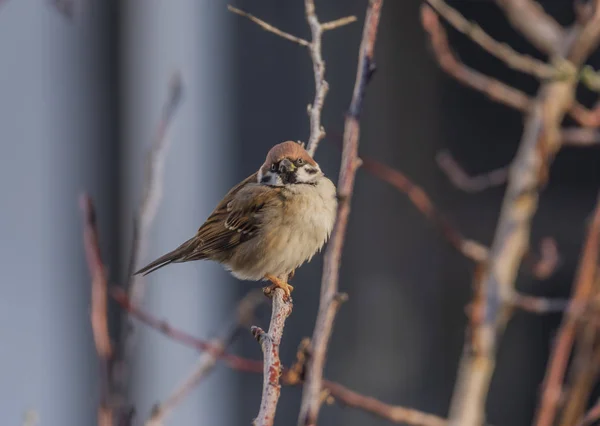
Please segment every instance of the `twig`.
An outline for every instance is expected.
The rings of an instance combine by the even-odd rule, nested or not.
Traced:
[[[541,6],[535,0],[495,0],[499,7],[503,9],[505,15],[512,26],[527,39],[534,46],[548,55],[552,55],[557,53],[558,49],[565,37],[565,31],[552,17],[545,13]]]
[[[561,386],[575,337],[576,319],[570,316],[565,316],[561,325],[555,345],[552,352],[548,368],[544,382],[544,386],[535,424],[539,426],[550,426],[554,420],[561,391]],[[572,303],[584,303],[592,297],[600,255],[600,198],[599,198],[590,227],[579,266],[573,292]]]
[[[568,146],[581,147],[586,147],[596,145],[600,145],[600,132],[594,129],[580,128],[564,128],[561,133],[563,144]]]
[[[319,143],[325,136],[325,130],[321,123],[321,115],[324,103],[329,87],[328,83],[325,79],[325,62],[322,57],[322,52],[321,45],[323,32],[335,29],[356,21],[356,16],[351,16],[345,17],[324,23],[319,22],[318,18],[315,12],[314,0],[305,0],[305,9],[306,19],[311,31],[311,42],[283,31],[249,13],[228,5],[228,9],[232,12],[249,19],[265,30],[273,33],[285,39],[299,44],[308,48],[309,50],[313,66],[315,86],[315,96],[312,104],[309,104],[307,109],[310,120],[310,134],[307,146],[307,150],[311,156],[314,156]]]
[[[479,91],[494,101],[504,104],[519,111],[524,112],[528,111],[531,100],[528,95],[521,91],[477,71],[460,62],[450,49],[447,37],[446,31],[440,23],[437,15],[429,6],[421,8],[421,20],[424,28],[429,34],[436,59],[441,68],[448,74],[464,85]]]
[[[137,303],[143,297],[143,275],[132,275],[140,259],[144,258],[150,228],[158,209],[162,195],[163,172],[169,143],[167,131],[173,119],[175,112],[181,101],[183,90],[181,75],[177,72],[171,77],[168,96],[162,111],[162,115],[157,128],[153,144],[147,154],[141,201],[133,223],[133,235],[130,254],[128,273],[126,280],[126,288],[129,292],[132,299]],[[124,319],[120,336],[120,340],[115,357],[115,363],[120,374],[112,377],[111,386],[114,392],[125,392],[125,384],[129,375],[127,366],[134,341],[135,328],[128,318]]]
[[[481,292],[483,301],[481,320],[473,324],[472,337],[473,344],[466,344],[464,350],[451,403],[449,421],[451,426],[480,426],[485,420],[485,404],[495,363],[497,347],[512,313],[511,304],[515,290],[514,285],[519,267],[528,248],[531,222],[537,208],[539,192],[546,183],[549,167],[561,145],[560,124],[574,99],[576,82],[572,79],[547,82],[542,85],[529,113],[518,152],[512,164],[505,196],[488,263],[476,280],[476,287]],[[575,26],[556,48],[560,57],[572,62],[575,67],[579,67],[598,42],[600,35],[600,17],[596,16],[581,27]]]
[[[249,13],[232,6],[228,5],[227,7],[229,11],[239,15],[245,17],[258,25],[265,30],[273,33],[285,39],[299,44],[306,47],[310,46],[310,42],[304,39],[295,36],[283,31],[264,21]]]
[[[446,426],[448,422],[444,418],[414,410],[398,406],[393,406],[384,403],[374,398],[366,397],[335,383],[324,381],[324,384],[332,397],[347,406],[360,409],[377,415],[394,423],[406,424],[414,426]]]
[[[287,318],[292,312],[292,303],[286,296],[282,289],[277,288],[273,293],[272,302],[272,314],[268,333],[266,333],[259,327],[253,326],[251,331],[260,344],[264,356],[263,369],[263,386],[262,395],[259,413],[253,423],[256,426],[269,426],[273,425],[277,406],[281,390],[280,377],[282,370],[282,366],[279,354],[279,348],[283,333],[285,322]]]
[[[579,103],[575,101],[572,106],[569,112],[572,118],[576,120],[579,124],[585,127],[589,127],[594,128],[600,127],[600,101],[596,103],[595,107],[591,110],[587,108]]]
[[[436,161],[441,170],[444,172],[453,185],[464,192],[475,193],[494,187],[502,185],[506,182],[508,175],[510,169],[506,166],[475,176],[469,176],[462,167],[458,164],[449,151],[443,150],[436,155]]]
[[[407,195],[409,199],[418,210],[439,229],[444,238],[458,251],[467,258],[479,263],[486,262],[489,255],[489,248],[479,242],[465,237],[439,210],[425,191],[406,177],[403,173],[373,159],[362,157],[362,165],[365,170],[374,176],[388,183]],[[546,279],[555,271],[560,259],[555,241],[550,238],[546,238],[541,241],[539,255],[528,251],[525,259],[530,270],[537,279]]]
[[[251,291],[239,302],[234,320],[231,325],[227,327],[220,338],[211,340],[208,344],[216,349],[214,353],[210,352],[206,352],[201,355],[191,374],[187,376],[184,380],[171,394],[164,402],[156,404],[152,411],[150,418],[145,422],[146,426],[160,426],[166,417],[177,405],[183,401],[192,390],[196,388],[203,379],[212,371],[218,360],[223,354],[225,350],[232,342],[240,328],[248,327],[254,317],[254,312],[259,304],[265,300],[262,291]]]
[[[578,426],[593,426],[599,419],[600,421],[600,399],[598,399],[598,400],[594,406],[587,412],[585,416],[577,425]]]
[[[479,242],[464,237],[450,222],[446,217],[441,214],[425,191],[410,180],[402,173],[374,160],[362,157],[362,164],[364,169],[374,176],[390,184],[402,192],[406,194],[413,204],[425,217],[433,222],[440,230],[445,239],[455,248],[466,257],[477,262],[482,262],[486,260],[488,256],[488,248]]]
[[[210,353],[226,364],[229,368],[241,372],[257,374],[263,373],[263,362],[242,357],[221,351],[221,348],[178,329],[159,319],[131,303],[126,292],[118,288],[112,288],[110,294],[119,305],[133,317],[155,330],[165,335],[174,341],[202,352]],[[436,416],[399,406],[390,405],[370,397],[355,392],[335,382],[324,380],[323,387],[328,390],[338,403],[345,406],[365,411],[374,415],[398,424],[408,424],[414,426],[444,426],[445,419]],[[295,367],[291,369],[283,368],[281,379],[281,383],[287,386],[294,386],[302,383],[302,374]]]
[[[91,285],[91,312],[90,317],[94,340],[99,362],[101,388],[100,401],[98,409],[98,426],[113,426],[113,409],[110,402],[110,389],[109,385],[110,365],[113,355],[113,350],[108,329],[107,310],[107,276],[100,252],[96,213],[91,198],[87,195],[82,195],[80,199],[80,207],[82,211],[84,222],[83,238],[88,267],[92,278]]]
[[[339,204],[336,222],[324,256],[324,262],[319,309],[313,334],[311,356],[307,364],[306,381],[304,386],[301,407],[298,422],[300,426],[316,424],[320,406],[320,395],[322,387],[322,378],[328,344],[336,312],[339,305],[338,282],[342,248],[350,209],[350,204],[356,171],[359,166],[358,149],[360,128],[359,119],[367,84],[374,69],[374,48],[383,0],[371,0],[367,10],[359,54],[357,75],[352,99],[345,122],[341,168],[338,183]]]
[[[534,76],[542,80],[559,77],[561,73],[555,68],[528,55],[520,54],[505,43],[500,43],[487,34],[480,26],[467,20],[462,14],[450,6],[443,0],[425,0],[433,9],[447,20],[454,28],[468,37],[485,50],[505,63],[511,68]]]
[[[564,426],[569,426],[576,425],[585,415],[586,408],[589,401],[600,372],[600,347],[597,343],[597,324],[591,321],[588,321],[580,325],[582,329],[579,335],[578,342],[573,352],[574,358],[570,365],[569,380],[567,387],[567,392],[563,401],[563,408],[560,420],[559,425]],[[594,291],[598,294],[598,279]]]
[[[514,306],[523,310],[526,311],[539,314],[556,313],[562,313],[567,311],[570,305],[570,301],[566,299],[553,299],[519,294],[515,294],[512,302]]]
[[[141,297],[142,275],[131,275],[137,266],[139,259],[143,258],[148,232],[156,214],[162,197],[164,166],[169,145],[169,140],[166,136],[168,128],[172,121],[174,114],[182,99],[183,87],[181,76],[177,71],[171,78],[168,95],[156,133],[154,142],[147,155],[142,199],[139,206],[134,225],[134,238],[132,243],[129,270],[130,280],[128,284],[130,294],[135,301]]]

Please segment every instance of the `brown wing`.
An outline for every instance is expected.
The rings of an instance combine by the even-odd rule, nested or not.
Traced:
[[[192,260],[210,258],[227,258],[227,251],[244,242],[253,238],[262,225],[261,220],[263,216],[262,211],[266,204],[273,202],[273,191],[279,192],[278,188],[269,187],[256,183],[256,172],[231,190],[199,229],[196,235],[197,244],[194,250],[186,260]]]
[[[177,263],[216,257],[217,260],[228,257],[224,251],[242,242],[252,238],[259,226],[260,212],[265,203],[252,203],[255,197],[264,197],[263,193],[267,188],[258,184],[254,185],[257,179],[257,173],[254,173],[229,191],[205,222],[199,229],[194,237],[188,240],[172,251],[160,257],[135,273],[146,275],[171,263]],[[236,195],[242,191],[248,192],[238,199]]]

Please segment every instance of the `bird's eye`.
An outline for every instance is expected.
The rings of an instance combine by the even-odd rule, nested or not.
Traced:
[[[304,164],[304,160],[302,158],[298,158],[296,162],[297,166],[298,164],[299,166]]]
[[[277,170],[277,167],[275,163],[273,163],[270,168],[271,171],[274,172]]]

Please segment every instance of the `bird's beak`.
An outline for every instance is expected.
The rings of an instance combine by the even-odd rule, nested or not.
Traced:
[[[292,162],[288,159],[284,159],[280,161],[279,169],[280,173],[288,173],[294,171],[296,167],[293,162]]]

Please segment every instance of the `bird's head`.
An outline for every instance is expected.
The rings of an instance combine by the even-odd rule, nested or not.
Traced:
[[[271,186],[283,186],[293,184],[316,184],[317,181],[323,174],[319,166],[309,154],[299,143],[291,141],[288,141],[275,145],[268,153],[265,161],[259,170],[257,177],[258,183]]]

